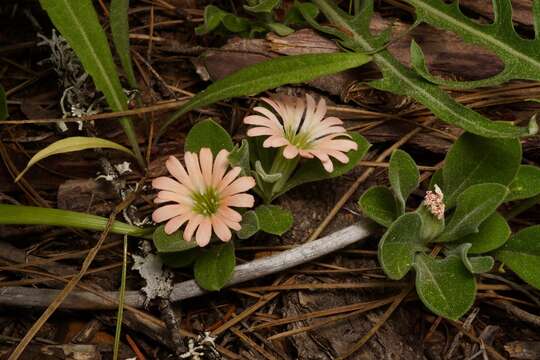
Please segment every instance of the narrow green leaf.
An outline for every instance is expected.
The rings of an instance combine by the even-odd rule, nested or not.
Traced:
[[[398,210],[400,215],[404,213],[406,201],[410,194],[418,187],[419,183],[420,174],[415,162],[409,154],[397,148],[393,153],[390,159],[388,175],[391,186],[398,201],[399,208]]]
[[[359,207],[362,211],[363,215],[385,227],[389,227],[398,215],[398,211],[396,207],[396,202],[393,194],[387,187],[381,186],[373,186],[363,193],[358,202]]]
[[[283,24],[275,22],[271,22],[266,24],[265,25],[269,30],[274,32],[275,33],[280,36],[286,36],[291,34],[294,33],[294,29],[291,28]]]
[[[458,196],[456,209],[449,222],[440,236],[433,241],[436,242],[448,242],[457,240],[467,235],[478,232],[480,224],[496,211],[497,207],[501,204],[506,196],[508,191],[506,187],[500,184],[492,183],[485,183],[471,186]]]
[[[260,0],[258,3],[252,6],[246,5],[243,6],[245,10],[255,13],[271,13],[274,9],[280,5],[281,0]]]
[[[211,119],[206,119],[193,126],[186,137],[184,149],[186,151],[198,153],[203,148],[210,148],[215,157],[222,149],[230,151],[233,149],[233,142],[228,132],[216,122]]]
[[[416,213],[407,213],[402,215],[394,222],[390,226],[379,242],[378,253],[378,259],[386,275],[391,279],[398,280],[403,278],[410,270],[414,262],[415,254],[424,249],[420,239],[421,223],[421,217]]]
[[[62,139],[55,142],[43,149],[39,151],[31,158],[23,171],[19,174],[15,180],[16,183],[29,169],[32,166],[39,161],[50,156],[60,154],[71,152],[80,151],[88,149],[103,148],[107,148],[119,150],[135,157],[135,154],[130,150],[123,146],[111,141],[104,139],[92,137],[71,137]]]
[[[314,159],[309,160],[300,165],[292,177],[287,182],[285,186],[281,192],[275,196],[275,198],[295,187],[305,183],[332,178],[340,176],[352,170],[362,158],[363,158],[370,146],[370,145],[364,137],[357,133],[349,133],[354,141],[358,144],[357,150],[348,152],[347,155],[349,159],[349,163],[343,164],[337,161],[334,161],[334,169],[332,173],[328,173],[323,167],[319,159]]]
[[[203,250],[199,247],[179,252],[163,253],[158,253],[159,256],[164,264],[172,268],[182,268],[187,267],[193,264],[197,258],[202,252]]]
[[[236,234],[239,239],[246,239],[251,237],[257,233],[260,229],[258,217],[255,211],[249,210],[242,215],[241,228]]]
[[[458,196],[466,189],[472,185],[482,183],[498,183],[504,185],[509,185],[515,177],[520,165],[522,153],[520,141],[516,139],[489,139],[469,133],[465,133],[456,141],[446,156],[443,169],[444,199],[448,208],[453,207]]]
[[[460,239],[459,238],[459,243],[469,243],[473,246],[467,251],[471,254],[480,254],[492,251],[502,246],[509,238],[511,231],[509,226],[505,218],[497,212],[495,212],[479,225],[479,232],[470,234]]]
[[[287,84],[294,84],[309,81],[324,76],[360,66],[370,61],[371,57],[363,54],[349,53],[310,54],[279,57],[249,66],[238,71],[216,82],[195,96],[170,117],[160,130],[160,136],[166,128],[184,114],[194,109],[210,105],[218,101],[241,96],[252,95]]]
[[[0,120],[4,120],[8,118],[9,114],[8,115],[8,110],[6,96],[4,88],[0,84]]]
[[[197,247],[197,243],[194,241],[189,241],[184,240],[182,231],[177,231],[170,235],[166,234],[164,230],[164,224],[155,229],[152,237],[154,245],[159,253],[176,253],[189,250]]]
[[[464,265],[472,274],[479,274],[489,272],[492,268],[494,264],[494,259],[490,256],[485,256],[469,257],[468,254],[472,244],[468,243],[463,243],[457,247],[455,251],[459,254]]]
[[[212,291],[220,290],[229,280],[233,273],[236,261],[233,243],[229,242],[229,243],[220,244],[213,246],[199,256],[195,262],[194,269],[194,277],[198,285],[207,290]]]
[[[260,229],[261,230],[267,233],[280,236],[290,229],[293,223],[293,217],[290,211],[279,206],[273,205],[259,205],[255,210],[259,225]]]
[[[528,165],[521,165],[516,176],[509,186],[509,193],[505,201],[512,201],[525,199],[533,197],[540,194],[540,168],[536,166]]]
[[[476,285],[474,277],[465,267],[459,256],[450,256],[444,259],[437,259],[424,254],[418,254],[415,258],[414,266],[416,271],[416,287],[417,293],[426,307],[436,314],[453,320],[457,320],[468,311],[474,302],[476,295]]]
[[[41,225],[56,226],[76,228],[99,231],[103,231],[108,221],[107,218],[89,214],[65,210],[16,205],[0,204],[0,224],[9,225]],[[149,228],[144,229],[118,221],[114,221],[110,231],[116,234],[128,235],[136,237],[145,237],[153,230]]]
[[[100,25],[98,17],[91,0],[79,0],[75,2],[71,0],[40,0],[41,6],[46,10],[54,25],[61,33],[76,53],[87,72],[92,78],[97,89],[103,92],[110,107],[115,111],[122,111],[127,109],[127,98],[122,88],[105,33]],[[133,125],[129,118],[121,118],[120,122],[127,136],[134,153],[140,165],[144,168],[144,161],[141,154]]]
[[[130,86],[134,89],[138,87],[134,72],[130,53],[129,30],[128,14],[129,6],[129,0],[112,0],[111,3],[109,16],[112,36],[116,50]]]
[[[540,288],[540,225],[535,225],[524,229],[513,235],[505,245],[495,252],[496,258],[507,266],[513,271],[522,279],[539,290]]]
[[[122,270],[121,277],[121,284],[119,293],[116,327],[113,350],[113,360],[117,360],[119,358],[119,354],[121,339],[121,332],[123,320],[123,314],[125,298],[126,282],[127,272],[128,240],[127,235],[124,235],[123,244]]]

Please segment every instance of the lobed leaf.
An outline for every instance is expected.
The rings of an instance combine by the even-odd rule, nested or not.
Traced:
[[[410,194],[418,187],[419,183],[420,174],[415,162],[409,154],[397,148],[392,154],[389,164],[389,170],[388,174],[390,183],[399,205],[399,215],[404,213],[406,201]]]
[[[365,191],[359,199],[358,204],[363,214],[363,215],[385,227],[389,227],[396,219],[398,215],[398,211],[396,206],[396,202],[393,194],[387,187],[381,186],[374,186]]]
[[[194,267],[194,278],[198,285],[207,290],[212,291],[220,290],[229,281],[232,276],[236,262],[234,248],[233,244],[230,242],[212,246],[211,248],[204,252],[196,259]]]

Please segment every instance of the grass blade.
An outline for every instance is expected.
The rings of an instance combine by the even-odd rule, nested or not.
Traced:
[[[129,4],[129,0],[112,0],[110,8],[110,17],[109,15],[112,36],[115,47],[128,81],[132,88],[137,88],[138,86],[134,72],[130,53],[129,30],[128,14]]]
[[[127,271],[127,260],[128,240],[128,236],[124,234],[123,249],[123,259],[121,280],[121,284],[119,294],[118,306],[116,326],[113,356],[113,360],[117,360],[119,355],[121,331],[122,327],[123,317],[123,313],[125,298],[126,279]]]

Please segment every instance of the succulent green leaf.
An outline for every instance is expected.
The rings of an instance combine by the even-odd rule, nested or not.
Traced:
[[[258,217],[255,211],[251,210],[246,212],[242,215],[241,228],[236,234],[239,239],[246,239],[251,237],[257,233],[260,229]]]
[[[444,259],[437,259],[424,254],[418,254],[415,258],[414,266],[416,271],[416,287],[417,293],[424,305],[434,313],[443,317],[454,320],[458,319],[468,311],[474,302],[476,295],[476,284],[473,276],[464,265],[459,256],[450,256]]]
[[[19,181],[22,176],[36,163],[50,156],[60,154],[71,152],[80,151],[88,149],[103,148],[115,149],[123,152],[135,157],[135,154],[130,149],[111,141],[105,139],[93,137],[69,137],[57,141],[51,144],[39,151],[31,158],[23,171],[19,174],[15,180],[15,182]]]
[[[363,215],[385,227],[389,227],[398,216],[398,211],[396,207],[396,202],[393,194],[387,187],[381,186],[373,186],[363,193],[358,202],[359,207],[362,211]]]
[[[280,236],[290,229],[293,223],[293,217],[290,211],[279,206],[273,205],[259,205],[255,210],[259,225],[260,229],[261,230],[267,233]]]
[[[7,101],[5,91],[1,84],[0,87],[0,120],[4,120],[8,118],[9,114],[8,113]]]
[[[182,268],[187,267],[193,264],[197,258],[202,252],[201,248],[194,248],[179,252],[162,253],[158,253],[159,256],[164,264],[172,268]]]
[[[327,54],[310,54],[278,57],[246,67],[214,83],[195,96],[170,117],[160,130],[160,135],[172,123],[184,114],[194,109],[210,105],[218,101],[241,96],[252,95],[287,84],[296,84],[312,80],[325,75],[336,73],[363,65],[372,59],[369,55],[354,53],[329,53]]]
[[[236,262],[234,247],[232,243],[228,242],[229,243],[218,244],[213,246],[198,256],[195,262],[194,269],[194,278],[198,285],[203,288],[210,291],[216,291],[225,286],[232,276]]]
[[[509,186],[509,193],[505,201],[512,201],[525,199],[533,197],[540,194],[540,168],[536,166],[528,165],[521,165],[516,176]]]
[[[57,226],[84,229],[98,231],[103,231],[109,219],[103,217],[79,212],[56,209],[44,208],[28,206],[4,204],[0,204],[0,224],[5,225],[40,225]],[[153,229],[149,228],[144,229],[118,221],[114,221],[110,230],[111,233],[141,237],[147,237]]]
[[[216,122],[211,119],[206,119],[193,126],[186,137],[184,148],[186,152],[193,152],[198,153],[203,148],[209,148],[215,157],[222,149],[230,151],[232,150],[234,146],[231,138],[228,132]]]
[[[129,30],[128,14],[129,6],[129,0],[111,0],[110,14],[109,17],[113,41],[118,55],[128,81],[132,88],[137,88],[138,86],[133,69],[130,53]]]
[[[398,280],[404,277],[409,271],[413,265],[416,253],[423,250],[424,248],[420,239],[421,223],[421,217],[416,213],[405,213],[392,223],[379,242],[378,253],[378,259],[386,275],[391,279]]]
[[[467,235],[479,232],[479,226],[491,215],[495,212],[498,207],[504,200],[508,192],[507,188],[503,185],[495,183],[485,183],[471,186],[458,196],[456,209],[441,235],[434,240],[434,242],[448,242],[455,241]]]
[[[274,197],[277,197],[295,187],[305,183],[317,181],[337,177],[342,175],[353,169],[362,158],[363,158],[370,146],[370,145],[364,137],[357,133],[349,133],[351,139],[358,144],[357,150],[350,151],[346,154],[349,160],[346,164],[334,160],[334,169],[332,173],[328,173],[323,167],[319,159],[310,159],[301,164],[290,179],[289,179],[281,192]]]
[[[536,225],[524,229],[512,236],[505,245],[495,252],[496,258],[507,266],[513,271],[522,279],[539,290],[540,288],[540,225]]]
[[[471,248],[467,251],[471,254],[480,254],[492,251],[502,246],[509,238],[511,231],[509,226],[505,218],[496,211],[480,224],[478,232],[467,235],[458,240],[459,243],[468,243],[472,244]]]
[[[159,253],[176,253],[189,250],[197,247],[197,243],[194,241],[186,241],[183,237],[183,233],[181,230],[177,231],[170,235],[166,234],[164,230],[164,224],[155,229],[152,237],[154,245]]]
[[[447,208],[452,208],[458,196],[466,189],[472,185],[482,183],[498,183],[504,185],[509,185],[517,174],[520,165],[522,153],[520,141],[516,139],[489,139],[469,133],[465,133],[456,141],[446,156],[445,163],[443,168],[444,198]]]
[[[462,261],[466,268],[473,274],[479,274],[489,272],[492,268],[494,264],[494,259],[490,256],[485,256],[469,257],[468,254],[472,244],[468,243],[463,243],[456,248],[455,251],[461,258]]]
[[[389,166],[389,170],[388,174],[390,183],[396,197],[399,206],[398,210],[400,215],[404,213],[406,201],[409,195],[418,187],[420,174],[415,162],[411,156],[405,152],[397,148],[393,153],[390,159]]]

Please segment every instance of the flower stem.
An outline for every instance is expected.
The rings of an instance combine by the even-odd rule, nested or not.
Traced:
[[[281,178],[273,184],[271,196],[273,196],[277,194],[283,189],[287,182],[299,163],[300,157],[298,156],[292,159],[286,159],[283,155],[283,150],[280,150],[276,156],[272,165],[270,173],[274,174],[279,173],[281,174]]]

